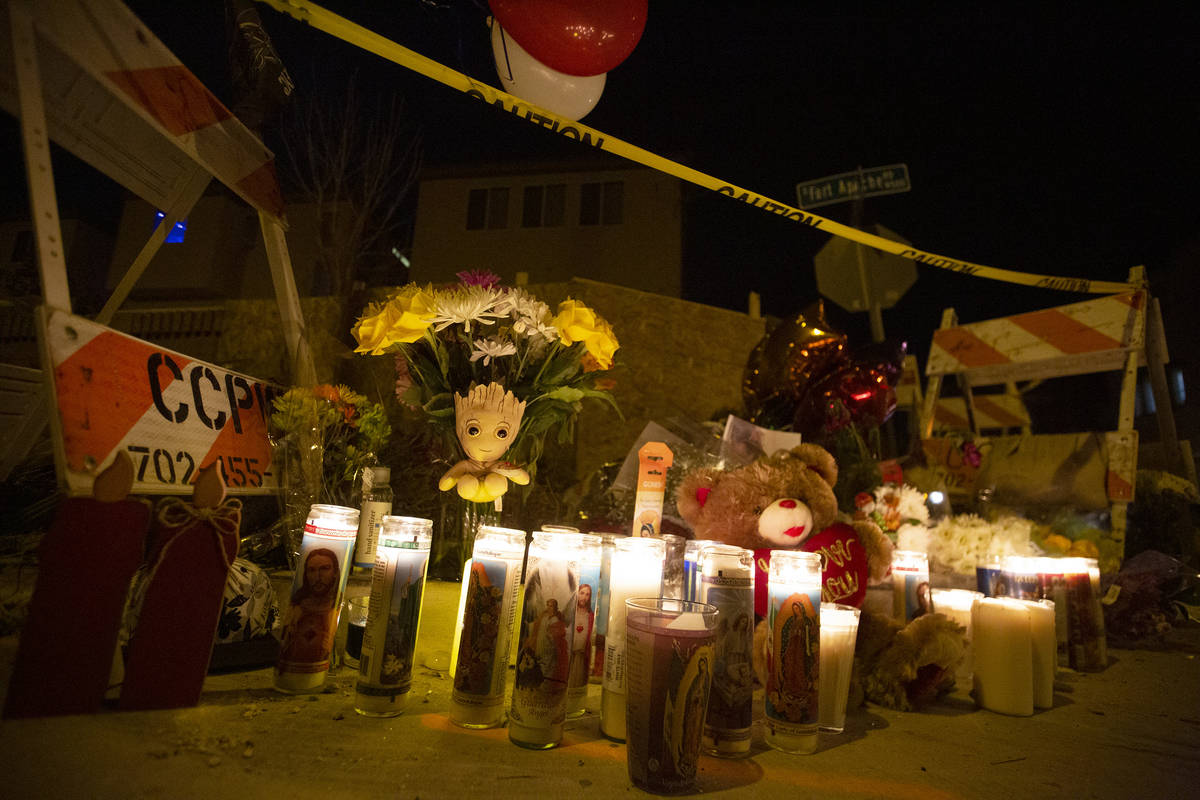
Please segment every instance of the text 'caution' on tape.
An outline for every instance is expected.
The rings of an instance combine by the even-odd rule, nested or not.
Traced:
[[[326,33],[464,93],[549,131],[616,155],[810,227],[926,265],[966,275],[1023,285],[1084,293],[1113,294],[1138,288],[1128,283],[1042,275],[997,268],[951,258],[914,248],[771,199],[723,181],[577,122],[562,117],[460,73],[305,0],[260,0],[275,9]]]

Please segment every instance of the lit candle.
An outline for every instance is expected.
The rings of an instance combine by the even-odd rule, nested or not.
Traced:
[[[567,717],[577,717],[585,712],[596,612],[596,603],[602,558],[603,542],[600,536],[589,534],[580,534],[582,551],[579,582],[574,609],[574,636],[572,643],[567,694]]]
[[[1030,612],[1025,603],[1009,598],[982,598],[976,606],[973,623],[974,643],[974,685],[976,702],[983,708],[999,713],[1029,717],[1033,712],[1033,641],[1031,629]]]
[[[897,550],[893,553],[891,567],[892,571],[894,600],[893,615],[906,623],[934,610],[930,589],[928,558],[926,553],[918,551]]]
[[[526,535],[525,531],[483,525],[477,535],[461,589],[460,610],[455,635],[456,666],[453,676],[450,718],[455,724],[469,728],[487,728],[501,725],[504,717],[503,706],[507,674],[508,656],[520,590]]]
[[[819,554],[792,550],[775,550],[771,552],[768,591],[768,649],[766,699],[766,743],[774,748],[791,753],[812,753],[817,749],[819,719],[818,692],[820,637],[820,599],[822,587],[821,558]]]
[[[1066,666],[1070,665],[1069,624],[1068,615],[1070,606],[1069,599],[1071,562],[1076,562],[1078,566],[1076,581],[1087,583],[1086,570],[1079,559],[1041,557],[1036,560],[1039,572],[1040,589],[1039,598],[1052,601],[1055,609],[1056,663]]]
[[[684,599],[684,560],[687,541],[684,537],[672,534],[664,534],[662,538],[664,542],[664,562],[661,589],[659,596],[671,599]]]
[[[404,710],[412,679],[413,658],[417,641],[431,542],[432,520],[400,516],[384,515],[376,539],[376,559],[373,572],[367,621],[363,636],[355,703],[356,712],[366,716],[396,716]]]
[[[721,543],[714,540],[689,540],[685,543],[684,554],[684,572],[683,585],[684,599],[692,601],[696,600],[698,596],[699,575],[698,568],[699,554],[702,547]]]
[[[992,556],[984,563],[976,565],[977,590],[985,597],[1008,596],[1007,584],[1003,576],[1003,562],[999,556]]]
[[[844,729],[849,687],[853,664],[860,610],[852,606],[826,603],[820,607],[819,710],[820,730],[840,734]]]
[[[1053,690],[1056,667],[1057,644],[1055,635],[1056,625],[1055,604],[1048,600],[1028,600],[1023,602],[1030,614],[1033,704],[1035,708],[1046,709],[1053,707]]]
[[[697,571],[700,577],[696,600],[718,609],[712,688],[704,724],[703,745],[706,752],[725,757],[743,757],[750,753],[754,678],[752,659],[754,628],[754,553],[750,550],[730,545],[709,544],[700,549]]]
[[[1041,572],[1043,559],[1035,557],[1023,556],[1008,556],[1003,561],[1005,574],[1009,591],[1009,596],[1019,599],[1040,599],[1042,595]]]
[[[305,526],[289,600],[283,615],[283,635],[274,678],[275,690],[287,693],[318,692],[324,685],[337,626],[337,618],[350,568],[353,550],[359,527],[359,509],[315,504],[310,510]]]
[[[609,599],[609,612],[605,644],[605,660],[601,707],[601,732],[609,738],[624,742],[626,735],[626,667],[625,660],[626,600],[632,597],[654,597],[661,590],[662,566],[665,547],[661,539],[646,537],[628,537],[616,540],[612,558]]]
[[[605,645],[610,605],[611,562],[616,540],[623,538],[623,534],[604,533],[599,535],[602,541],[601,562],[597,595],[593,645],[593,661],[589,678],[589,682],[598,683],[603,682],[605,653]]]
[[[510,742],[531,749],[547,749],[561,743],[566,709],[568,677],[575,627],[575,610],[582,554],[581,535],[576,533],[538,531],[534,535],[528,551],[523,605],[515,677],[508,728]]]
[[[938,612],[964,628],[965,649],[963,657],[956,669],[956,681],[969,691],[973,678],[973,616],[977,603],[985,597],[981,592],[958,589],[940,589],[934,588],[932,592],[933,603]]]
[[[1083,648],[1078,669],[1086,671],[1103,671],[1107,666],[1107,656],[1105,624],[1101,599],[1101,576],[1098,559],[1085,558],[1084,562],[1087,567],[1091,586],[1091,595],[1089,603],[1091,614],[1090,618],[1091,624],[1085,626],[1088,632],[1083,638]]]

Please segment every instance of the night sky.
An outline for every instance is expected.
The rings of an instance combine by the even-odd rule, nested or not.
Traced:
[[[651,0],[645,33],[631,56],[611,72],[599,106],[582,121],[594,128],[770,198],[795,204],[795,183],[856,168],[907,162],[913,191],[866,201],[865,222],[881,222],[922,249],[960,260],[1043,274],[1123,281],[1130,267],[1144,263],[1159,294],[1196,299],[1189,273],[1200,267],[1200,207],[1191,196],[1200,176],[1200,74],[1196,61],[1200,8],[1180,2],[1175,10],[1119,14],[1104,4],[1022,10],[995,4],[944,4],[936,11],[902,5],[710,2]],[[580,148],[259,5],[260,13],[301,93],[340,84],[352,73],[365,93],[401,93],[423,140],[428,164],[570,156]],[[747,291],[761,292],[764,312],[780,317],[794,314],[817,298],[811,258],[829,236],[700,189],[686,191],[685,298],[743,310]],[[444,64],[497,87],[483,4],[462,0],[341,1],[325,6]],[[888,335],[907,339],[924,362],[930,333],[949,304],[967,321],[1087,299],[1076,295],[970,278],[919,265],[917,283],[883,319]],[[221,3],[136,1],[128,4],[182,61],[228,103],[229,84]],[[830,309],[831,320],[862,342],[869,338],[866,317]],[[63,205],[72,206],[79,171],[64,166]],[[850,205],[819,208],[816,213],[848,223]],[[15,123],[7,119],[3,144],[14,142]]]

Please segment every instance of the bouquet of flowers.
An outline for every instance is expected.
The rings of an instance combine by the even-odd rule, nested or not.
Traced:
[[[942,519],[930,531],[928,553],[932,569],[973,577],[977,566],[992,559],[1012,555],[1034,555],[1037,551],[1030,539],[1033,525],[1030,520],[1014,515],[1005,515],[991,521],[973,514],[960,514]]]
[[[609,323],[581,302],[568,298],[553,315],[547,305],[522,288],[500,288],[497,276],[484,272],[461,272],[459,284],[445,288],[408,284],[382,302],[370,304],[353,328],[358,353],[374,355],[397,353],[397,396],[404,404],[419,407],[435,426],[450,451],[457,443],[455,394],[466,395],[472,387],[498,384],[524,406],[519,426],[512,432],[505,456],[510,463],[536,465],[546,433],[556,429],[562,441],[571,441],[574,421],[584,398],[593,398],[614,404],[601,375],[611,367],[619,344]]]
[[[383,408],[345,386],[320,385],[310,388],[293,388],[274,400],[270,424],[270,435],[284,493],[288,560],[298,552],[305,519],[312,504],[354,505],[356,483],[363,469],[374,464],[390,433],[390,426]]]
[[[556,313],[526,289],[499,287],[499,277],[489,272],[459,272],[457,284],[444,287],[405,285],[381,302],[370,303],[352,329],[358,353],[396,357],[396,395],[402,404],[418,410],[433,427],[442,454],[451,465],[437,484],[442,491],[454,490],[468,505],[468,514],[477,515],[486,503],[498,508],[509,483],[527,484],[532,478],[547,434],[553,433],[563,442],[573,441],[575,420],[586,398],[614,405],[604,373],[611,368],[619,344],[610,324],[585,304],[572,298],[560,303]]]
[[[901,544],[901,549],[915,549],[924,550],[924,535],[930,519],[929,510],[925,502],[926,494],[911,485],[888,483],[876,488],[873,493],[861,492],[855,498],[857,514],[873,521],[896,543],[901,539],[914,539],[915,543]]]

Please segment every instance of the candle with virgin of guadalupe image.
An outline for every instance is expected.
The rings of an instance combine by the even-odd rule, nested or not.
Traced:
[[[821,558],[820,554],[791,550],[773,550],[769,567],[768,648],[766,699],[766,743],[784,752],[809,754],[815,752],[818,740],[819,712],[820,602],[822,587]]]

